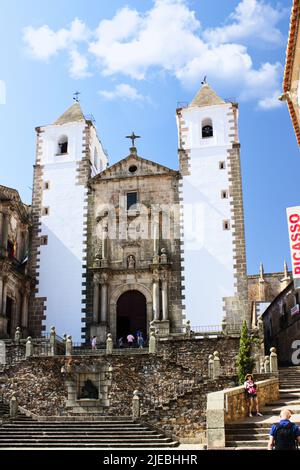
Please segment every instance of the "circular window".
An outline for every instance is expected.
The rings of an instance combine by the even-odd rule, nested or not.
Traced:
[[[134,173],[137,171],[137,166],[135,165],[131,165],[129,168],[129,172]]]

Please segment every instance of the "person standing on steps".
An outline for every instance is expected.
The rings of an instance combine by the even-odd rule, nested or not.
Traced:
[[[252,412],[253,404],[255,404],[256,410],[256,415],[259,416],[264,416],[260,413],[259,408],[257,393],[257,388],[252,374],[247,374],[245,378],[245,381],[244,386],[247,399],[249,408],[249,417],[252,417]]]
[[[279,423],[272,425],[269,435],[268,450],[297,450],[300,443],[300,430],[297,424],[291,422],[290,420],[292,413],[288,408],[282,408],[280,415],[280,419]]]

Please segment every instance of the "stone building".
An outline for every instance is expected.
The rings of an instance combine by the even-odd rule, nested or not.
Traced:
[[[136,148],[132,147],[128,156],[92,178],[89,183],[90,190],[88,242],[87,304],[86,331],[104,341],[108,332],[112,333],[114,339],[127,336],[130,332],[134,334],[140,329],[148,337],[150,321],[154,321],[156,328],[166,334],[180,330],[182,323],[180,252],[179,187],[180,173],[138,156]]]
[[[16,190],[4,186],[0,186],[0,338],[13,338],[16,327],[21,327],[23,335],[26,335],[28,331],[28,306],[31,284],[31,280],[27,270],[28,249],[30,225],[30,207],[22,203],[19,194]]]
[[[300,32],[299,28],[300,20],[300,0],[293,0],[293,3],[290,20],[290,27],[287,47],[285,69],[283,83],[283,94],[279,99],[287,102],[288,107],[295,133],[298,144],[300,146],[300,65]]]
[[[227,323],[240,324],[243,319],[249,320],[247,284],[242,185],[240,162],[240,146],[238,132],[238,105],[233,102],[226,102],[215,93],[208,84],[204,83],[190,105],[177,109],[177,120],[179,140],[179,156],[182,184],[180,189],[183,205],[182,217],[183,233],[183,250],[182,269],[183,273],[186,317],[195,325],[219,325],[226,311]]]
[[[295,289],[293,281],[290,281],[283,291],[279,293],[262,315],[264,326],[264,332],[266,353],[268,353],[271,347],[276,347],[280,365],[299,365],[300,361],[299,352],[300,324],[300,298],[299,289]]]
[[[36,337],[54,324],[59,335],[69,333],[76,341],[96,335],[102,343],[109,331],[115,339],[140,329],[148,336],[150,320],[156,323],[155,328],[166,334],[181,332],[186,319],[193,325],[220,325],[225,312],[228,324],[239,326],[244,317],[250,322],[246,268],[242,187],[238,130],[238,107],[236,103],[225,102],[205,83],[189,106],[176,110],[179,139],[179,172],[138,156],[133,141],[129,156],[110,167],[92,120],[85,118],[78,101],[51,125],[37,127],[37,149],[34,179],[32,214],[33,226],[29,261],[30,273],[37,283],[30,302],[30,333]]]

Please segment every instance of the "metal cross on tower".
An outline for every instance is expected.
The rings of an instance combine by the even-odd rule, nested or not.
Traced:
[[[79,99],[79,95],[82,93],[77,91],[73,93],[73,99],[74,101],[78,102],[80,101]]]
[[[135,147],[135,140],[141,137],[134,134],[136,133],[132,132],[132,134],[128,136],[125,137],[132,140],[132,147]]]

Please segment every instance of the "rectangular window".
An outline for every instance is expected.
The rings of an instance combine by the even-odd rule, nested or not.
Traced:
[[[226,190],[222,190],[221,193],[221,199],[227,199],[228,197],[228,191]]]
[[[42,215],[45,216],[49,215],[49,207],[43,207],[42,211]]]
[[[128,193],[127,194],[127,210],[134,210],[136,209],[137,199],[137,192],[130,192]]]
[[[230,221],[228,220],[224,220],[223,223],[223,230],[230,230]]]
[[[225,161],[220,161],[219,164],[219,169],[222,170],[226,169],[226,165]]]
[[[40,245],[47,245],[48,243],[48,236],[41,236],[40,239]]]
[[[50,182],[49,181],[45,181],[44,184],[44,189],[47,190],[50,188]]]

